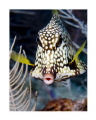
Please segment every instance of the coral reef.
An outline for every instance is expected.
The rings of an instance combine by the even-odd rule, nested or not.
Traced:
[[[87,99],[77,100],[72,101],[71,99],[62,98],[62,99],[55,100],[48,102],[48,103],[45,108],[44,108],[40,111],[87,111]]]

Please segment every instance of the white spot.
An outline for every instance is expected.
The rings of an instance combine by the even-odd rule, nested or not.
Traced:
[[[63,57],[61,57],[60,60],[63,61]]]
[[[49,44],[51,44],[51,41],[48,41]]]
[[[46,39],[47,39],[46,35],[45,38]]]
[[[44,44],[41,45],[44,47]]]
[[[50,68],[47,68],[46,70],[47,72],[50,71]]]
[[[42,57],[44,58],[44,53],[42,53]]]
[[[64,60],[63,63],[66,64],[66,60]]]
[[[39,35],[42,35],[42,33],[39,33]]]
[[[54,56],[55,60],[57,57],[56,53]]]
[[[47,44],[47,41],[45,39],[44,43]]]
[[[47,38],[49,35],[50,34],[46,34]]]
[[[44,72],[45,73],[46,73],[45,69]]]
[[[55,51],[55,54],[58,54],[58,51]]]
[[[56,64],[56,59],[54,59],[54,63]]]
[[[52,43],[54,43],[54,39],[52,39]]]
[[[50,50],[48,50],[47,53],[50,54]]]
[[[76,71],[74,70],[73,70],[74,72]]]
[[[62,69],[63,73],[66,73],[66,70],[64,68]]]
[[[53,54],[50,54],[51,61],[53,58]]]
[[[58,72],[60,68],[58,66],[57,70],[58,68]]]
[[[43,38],[43,34],[39,37]]]
[[[68,59],[66,59],[66,65],[68,63]]]
[[[49,38],[48,36],[48,40],[51,40],[50,36]]]
[[[64,47],[65,52],[67,49],[67,47]]]
[[[68,71],[70,71],[70,69],[71,68],[67,67]]]
[[[45,40],[43,37],[42,41],[44,42]]]
[[[55,42],[54,44],[53,42],[53,47],[56,48]]]
[[[71,69],[71,73],[74,73],[73,69],[72,71]]]
[[[35,65],[38,65],[38,62],[35,62]]]
[[[48,62],[46,62],[47,66],[48,68],[50,64],[50,61],[46,60],[44,60]]]
[[[46,57],[49,62],[50,60],[50,56],[48,54]]]
[[[72,75],[75,75],[75,73],[72,73]]]
[[[61,74],[63,72],[61,67],[60,70]]]
[[[38,67],[41,67],[41,64],[38,63]]]
[[[50,67],[52,67],[53,66],[53,62],[52,63],[50,63]],[[51,62],[51,61],[50,61]]]
[[[52,38],[54,38],[54,35],[52,35]]]
[[[79,74],[78,70],[76,73]]]
[[[39,52],[38,56],[39,58],[41,54]]]
[[[44,60],[44,64],[47,64],[47,60]]]
[[[60,62],[60,59],[58,57],[57,61]]]
[[[54,72],[53,68],[52,71],[53,72]]]
[[[48,49],[48,46],[45,46],[45,49]]]
[[[47,32],[48,31],[47,26],[45,30]]]
[[[53,63],[53,58],[49,61],[52,63]]]
[[[58,33],[57,34],[56,32],[55,37],[58,37]]]
[[[52,53],[54,56],[54,51],[52,49]]]
[[[57,72],[58,72],[57,68],[56,71]]]
[[[47,33],[45,31],[42,33]]]
[[[59,51],[60,55],[62,55],[62,51]]]
[[[67,66],[66,72],[69,73],[69,70]]]
[[[63,48],[62,47],[63,51],[62,50],[64,56],[65,52]]]
[[[56,41],[58,41],[58,38],[55,38]]]
[[[47,33],[50,34],[49,30]]]
[[[59,65],[59,63],[57,62],[58,67]]]
[[[52,27],[49,23],[49,28],[51,28]]]
[[[52,50],[52,45],[50,43],[50,47]]]
[[[63,67],[63,63],[60,63],[60,66]]]
[[[68,67],[64,66],[64,70],[65,69]]]

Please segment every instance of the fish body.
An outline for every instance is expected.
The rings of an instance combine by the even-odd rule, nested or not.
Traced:
[[[43,80],[46,84],[50,84],[56,81],[59,81],[64,80],[71,77],[82,74],[86,71],[86,64],[82,62],[79,58],[73,60],[74,56],[76,53],[75,47],[73,46],[71,38],[69,34],[65,28],[61,20],[60,19],[59,15],[55,14],[54,13],[50,21],[47,25],[47,26],[40,30],[38,33],[37,41],[38,45],[36,54],[35,67],[31,70],[30,75],[33,77]]]

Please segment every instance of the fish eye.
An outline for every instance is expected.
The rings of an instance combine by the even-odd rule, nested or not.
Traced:
[[[42,47],[42,44],[39,38],[39,36],[37,36],[36,41],[38,44],[39,45]]]
[[[56,47],[59,47],[60,46],[62,42],[62,38],[60,34],[57,44],[56,42]]]

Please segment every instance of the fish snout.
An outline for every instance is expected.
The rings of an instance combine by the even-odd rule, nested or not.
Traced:
[[[48,73],[46,73],[45,75],[44,73],[43,79],[44,83],[50,85],[48,84],[52,84],[54,81],[54,76],[52,74]]]
[[[53,67],[49,68],[44,68],[43,73],[43,80],[45,84],[49,84],[48,85],[53,83],[56,76],[56,73],[54,69],[53,68]]]

